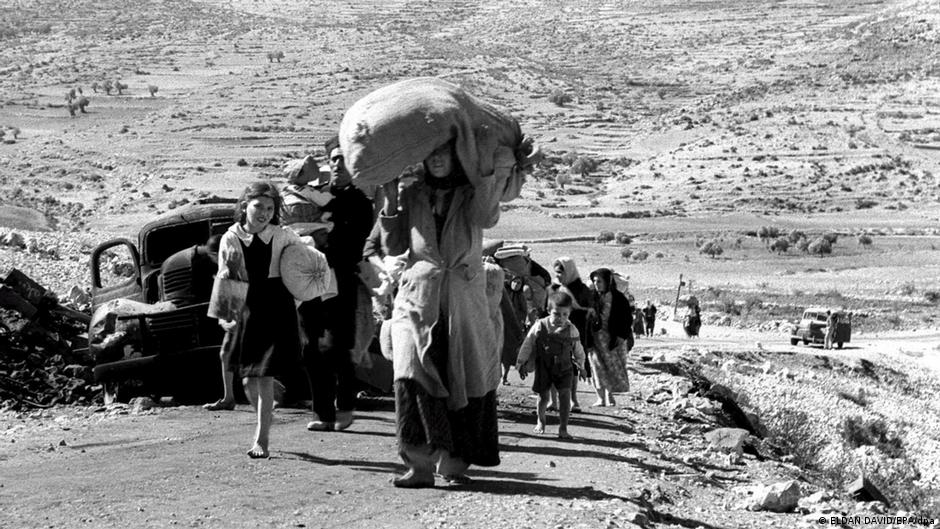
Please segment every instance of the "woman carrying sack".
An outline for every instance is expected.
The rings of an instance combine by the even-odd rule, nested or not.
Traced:
[[[482,230],[494,226],[499,218],[499,198],[508,180],[522,177],[513,170],[516,161],[511,150],[498,151],[493,174],[486,176],[476,188],[468,181],[454,153],[453,141],[446,141],[424,160],[425,178],[399,193],[396,181],[385,186],[385,206],[380,217],[383,246],[394,256],[410,250],[389,324],[393,354],[397,426],[400,455],[410,470],[392,482],[397,488],[433,487],[435,471],[451,483],[465,483],[468,465],[492,466],[499,465],[496,390],[501,379],[496,337],[490,320],[482,258]]]
[[[247,396],[257,412],[257,423],[253,446],[247,453],[252,458],[269,458],[268,447],[274,400],[274,376],[287,375],[301,366],[299,337],[294,299],[280,278],[280,257],[285,247],[292,244],[302,244],[300,238],[290,230],[279,226],[280,196],[274,185],[266,182],[255,182],[245,189],[237,204],[235,222],[223,236],[220,246],[220,266],[218,276],[221,280],[236,279],[248,283],[244,307],[234,320],[220,319],[220,325],[232,333],[230,369],[241,375]]]

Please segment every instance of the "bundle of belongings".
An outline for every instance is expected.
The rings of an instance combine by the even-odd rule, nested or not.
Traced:
[[[316,229],[321,229],[320,223],[329,221],[329,214],[321,209],[328,204],[333,196],[320,181],[320,170],[312,156],[308,155],[302,159],[289,161],[284,169],[288,184],[282,188],[281,193],[282,202],[281,217],[281,223],[295,231],[299,235],[304,236],[312,234]]]
[[[458,85],[436,78],[416,78],[395,83],[372,92],[351,106],[342,119],[339,137],[346,165],[357,185],[382,185],[397,178],[411,166],[425,159],[447,138],[454,138],[457,157],[466,176],[473,185],[478,185],[482,178],[494,172],[494,152],[501,147],[512,149],[521,169],[538,162],[540,155],[530,140],[524,138],[517,121],[509,115],[467,93]],[[519,189],[504,190],[503,201],[518,197]]]

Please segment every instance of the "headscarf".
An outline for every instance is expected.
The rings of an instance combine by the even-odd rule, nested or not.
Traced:
[[[560,279],[562,285],[566,286],[580,279],[580,275],[574,260],[567,256],[557,257],[553,262],[553,271],[559,264],[564,269]]]
[[[595,277],[599,277],[604,280],[604,281],[608,289],[604,292],[598,292],[601,294],[617,290],[616,285],[616,280],[611,270],[607,268],[599,268],[599,269],[592,271],[589,278],[593,281]]]

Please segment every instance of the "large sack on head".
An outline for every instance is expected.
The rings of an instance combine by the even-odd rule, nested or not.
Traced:
[[[304,244],[291,244],[282,251],[280,262],[280,271],[283,283],[294,298],[300,301],[309,301],[323,295],[330,290],[331,282],[331,274],[327,260],[323,253],[311,246]]]
[[[455,139],[457,157],[470,182],[477,186],[481,177],[493,173],[494,151],[501,146],[517,151],[522,147],[523,136],[517,121],[509,115],[467,93],[458,85],[436,78],[416,78],[395,83],[368,94],[350,107],[342,120],[339,135],[346,165],[357,185],[380,185],[395,179],[409,166],[422,162],[435,148],[451,138]]]

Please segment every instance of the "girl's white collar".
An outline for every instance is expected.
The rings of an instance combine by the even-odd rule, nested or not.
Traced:
[[[261,239],[264,244],[269,244],[273,237],[276,229],[274,225],[269,224],[260,232],[256,234],[249,233],[239,222],[230,227],[228,231],[232,232],[242,241],[250,245],[256,235]]]

